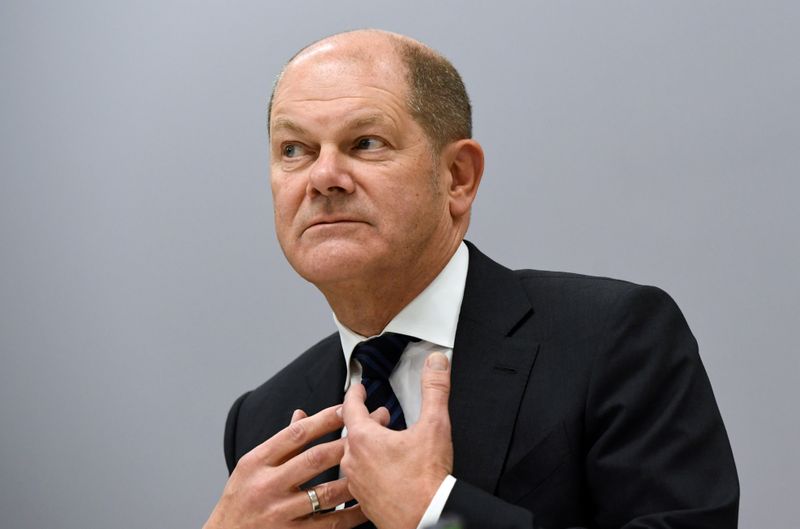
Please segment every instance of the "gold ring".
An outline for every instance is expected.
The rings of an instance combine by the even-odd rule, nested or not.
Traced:
[[[316,491],[312,488],[307,490],[306,491],[311,504],[312,510],[311,514],[317,513],[317,512],[321,511],[321,507]]]

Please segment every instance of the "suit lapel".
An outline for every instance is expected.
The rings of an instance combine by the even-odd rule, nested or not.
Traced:
[[[344,359],[338,335],[330,351],[324,353],[320,362],[309,371],[306,377],[308,396],[304,401],[308,403],[305,411],[310,415],[335,404],[342,403],[344,394],[343,390],[346,371]],[[338,479],[340,467],[336,466],[320,474],[305,484],[303,488],[315,486],[322,483]],[[341,438],[341,429],[326,435],[312,442],[311,446]]]
[[[312,414],[332,405],[343,402],[343,390],[346,374],[346,368],[338,335],[332,335],[330,348],[318,355],[319,359],[308,370],[306,375],[307,397],[303,400],[308,403],[307,413]]]
[[[493,262],[468,243],[470,258],[466,287],[454,346],[450,406],[455,460],[454,473],[456,477],[490,492],[494,491],[505,462],[521,400],[538,350],[538,344],[514,335],[533,313],[531,304],[513,272]]]

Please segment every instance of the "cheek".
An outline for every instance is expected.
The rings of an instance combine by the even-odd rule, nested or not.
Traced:
[[[272,184],[273,207],[276,224],[276,229],[280,223],[284,225],[290,224],[298,212],[304,196],[303,192],[293,188],[286,184],[280,185]]]
[[[284,205],[277,196],[273,196],[273,209],[275,230],[279,234],[284,231],[287,223],[287,213]]]

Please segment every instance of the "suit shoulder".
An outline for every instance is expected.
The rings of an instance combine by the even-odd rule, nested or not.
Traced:
[[[238,425],[240,432],[244,428],[245,433],[241,435],[242,441],[237,443],[238,450],[244,447],[248,450],[264,439],[268,438],[287,423],[292,410],[301,407],[303,403],[298,401],[298,395],[305,395],[311,387],[310,376],[341,358],[341,347],[336,333],[323,339],[308,349],[258,387],[244,394],[235,405],[235,417],[229,420],[229,429]],[[290,413],[285,418],[282,413]]]
[[[344,364],[340,359],[342,355],[337,335],[333,334],[325,338],[304,352],[259,387],[242,395],[234,404],[229,413],[225,431],[225,454],[230,472],[241,456],[288,424],[292,411],[299,408],[305,409],[305,403],[300,400],[313,386],[312,376],[320,371],[329,372],[328,366],[338,361]]]
[[[334,350],[340,349],[340,341],[337,333],[333,333],[319,341],[297,357],[260,386],[250,392],[252,397],[257,398],[276,390],[281,391],[296,385],[298,380],[302,380],[312,368],[329,359]]]
[[[592,301],[602,304],[614,304],[626,299],[646,298],[674,303],[669,295],[661,289],[655,286],[638,284],[627,280],[568,272],[523,269],[513,271],[527,292],[535,299],[544,296],[557,296],[562,299],[587,302]]]
[[[595,288],[626,289],[642,286],[632,282],[620,279],[601,276],[596,276],[571,272],[528,269],[521,269],[519,270],[514,270],[514,274],[522,280],[530,283],[538,282],[543,284],[562,285],[567,285],[579,288],[585,288],[588,286]]]
[[[666,292],[657,287],[650,285],[643,285],[622,279],[617,278],[547,270],[521,269],[513,272],[527,289],[557,289],[563,291],[585,292],[589,294],[602,295],[607,294],[613,297],[625,295],[638,290],[648,291],[654,294],[661,294],[667,296]]]

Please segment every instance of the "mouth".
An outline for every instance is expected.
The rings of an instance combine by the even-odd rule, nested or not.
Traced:
[[[315,228],[319,228],[323,229],[329,227],[333,228],[338,227],[346,227],[350,225],[361,224],[365,224],[365,222],[360,220],[349,218],[322,218],[324,219],[319,219],[312,222],[307,226],[306,231]]]

